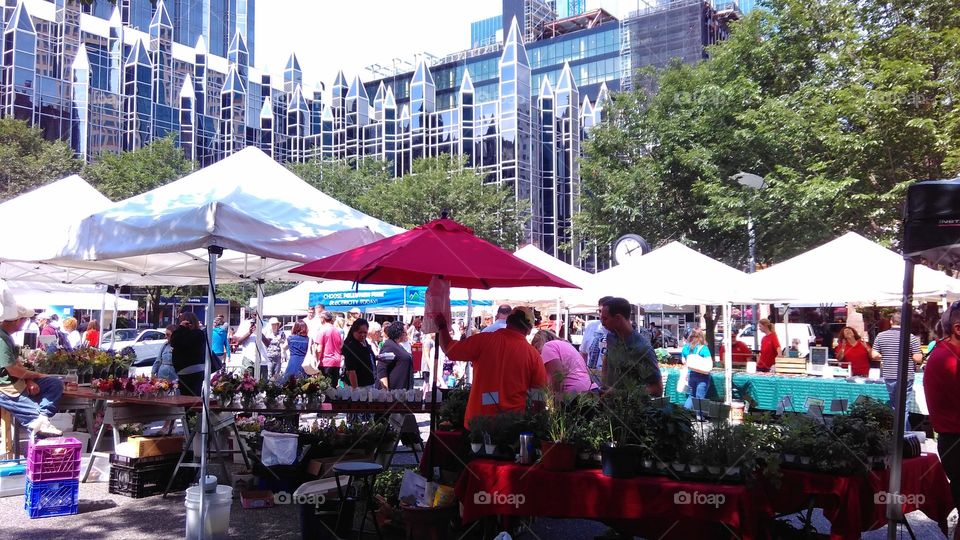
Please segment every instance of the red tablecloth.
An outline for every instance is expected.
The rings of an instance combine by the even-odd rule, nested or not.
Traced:
[[[443,469],[458,471],[462,469],[469,458],[469,439],[464,431],[434,431],[428,440],[421,457],[420,468],[420,473],[427,477],[431,477],[431,466]]]
[[[764,535],[760,520],[772,513],[761,491],[742,485],[728,485],[678,481],[664,477],[639,477],[631,479],[616,479],[605,476],[597,469],[559,473],[544,470],[538,466],[526,466],[484,459],[472,461],[462,473],[456,487],[465,523],[487,516],[502,515],[595,519],[630,529],[638,534],[660,538],[682,538],[703,537],[709,523],[745,539]]]
[[[877,529],[886,524],[885,507],[879,494],[885,494],[889,486],[889,470],[883,470],[857,476],[840,476],[796,470],[782,469],[782,482],[780,490],[770,490],[771,502],[776,513],[798,512],[806,508],[810,496],[814,496],[814,506],[823,509],[825,517],[831,522],[831,539],[859,539],[862,532]],[[953,507],[949,483],[938,457],[933,454],[924,454],[919,457],[904,460],[901,479],[901,494],[905,496],[904,513],[920,510],[937,522],[946,535],[946,519]]]

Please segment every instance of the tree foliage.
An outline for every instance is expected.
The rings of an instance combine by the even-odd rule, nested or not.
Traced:
[[[194,168],[194,164],[184,157],[182,150],[176,146],[173,135],[158,139],[139,149],[118,154],[104,154],[97,162],[86,167],[83,174],[84,178],[99,191],[112,200],[117,201],[141,194],[176,180],[189,173]]]
[[[0,118],[0,200],[7,200],[79,171],[83,164],[74,157],[73,151],[63,142],[51,142],[44,139],[41,130],[29,126],[26,122],[9,118]]]
[[[300,163],[289,162],[286,166],[298,176],[314,187],[340,202],[357,209],[366,211],[359,206],[363,203],[361,199],[369,192],[388,182],[391,178],[387,173],[383,162],[372,160],[363,160],[359,162],[327,161],[316,159],[308,162]]]
[[[960,172],[960,67],[960,5],[953,0],[906,0],[897,2],[829,0],[771,0],[734,25],[729,39],[709,48],[710,59],[695,65],[674,64],[662,70],[642,72],[640,88],[657,88],[654,94],[642,90],[616,96],[605,122],[591,132],[582,168],[583,184],[582,212],[576,219],[593,241],[605,245],[626,232],[641,233],[656,244],[680,238],[735,265],[746,258],[746,221],[749,213],[755,219],[759,260],[774,263],[851,230],[888,244],[896,239],[905,187],[915,180],[950,177]],[[742,170],[763,176],[768,188],[755,191],[739,186],[731,177]]]

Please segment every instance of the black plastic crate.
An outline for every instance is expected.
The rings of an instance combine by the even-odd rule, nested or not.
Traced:
[[[136,499],[143,498],[162,493],[171,477],[174,473],[176,461],[169,465],[133,468],[115,464],[111,466],[108,490],[111,494],[122,495]],[[188,467],[183,467],[177,473],[169,491],[181,491],[186,489],[193,480],[196,470]]]
[[[118,465],[123,467],[140,469],[144,467],[163,466],[171,464],[176,465],[180,454],[177,454],[169,454],[157,456],[135,458],[117,454],[110,454],[110,461],[111,465]],[[193,456],[192,451],[188,451],[184,458],[184,462],[188,463],[192,462]]]

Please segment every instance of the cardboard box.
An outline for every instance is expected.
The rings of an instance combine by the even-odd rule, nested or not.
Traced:
[[[182,453],[184,444],[184,438],[180,436],[148,437],[140,436],[132,436],[127,439],[128,451],[128,457],[135,457],[140,458]]]

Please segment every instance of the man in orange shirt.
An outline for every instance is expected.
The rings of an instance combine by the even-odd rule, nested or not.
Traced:
[[[521,412],[525,410],[528,390],[546,387],[547,377],[543,362],[538,351],[527,342],[526,337],[534,325],[525,312],[518,307],[506,318],[506,328],[495,332],[476,334],[462,341],[454,341],[450,338],[447,323],[441,316],[437,321],[440,348],[449,359],[459,361],[469,361],[473,363],[474,375],[464,420],[466,426],[474,416],[491,415],[507,411]]]

